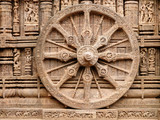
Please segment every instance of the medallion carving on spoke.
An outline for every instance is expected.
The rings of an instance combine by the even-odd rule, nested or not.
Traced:
[[[87,5],[79,5],[68,8],[60,12],[49,21],[43,30],[39,39],[36,50],[36,61],[39,75],[44,85],[53,96],[61,102],[71,107],[76,108],[83,108],[87,109],[94,108],[99,108],[103,107],[108,106],[114,103],[124,95],[131,86],[136,75],[138,69],[139,61],[139,53],[138,44],[133,32],[127,25],[123,19],[111,10],[107,8],[103,7],[99,5]]]

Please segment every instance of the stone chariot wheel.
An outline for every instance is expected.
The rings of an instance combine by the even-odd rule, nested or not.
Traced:
[[[136,37],[135,36],[130,27],[128,27],[126,21],[121,17],[111,10],[105,7],[98,5],[88,4],[83,4],[68,8],[62,11],[57,13],[46,25],[40,35],[37,46],[36,51],[36,61],[38,72],[43,84],[50,93],[54,97],[66,105],[74,108],[87,109],[100,108],[108,106],[114,103],[124,95],[131,86],[138,70],[139,62],[139,49]]]

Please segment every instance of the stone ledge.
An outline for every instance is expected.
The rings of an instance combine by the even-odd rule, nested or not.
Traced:
[[[3,108],[5,109],[0,109],[0,119],[13,119],[11,120],[24,119],[22,120],[28,119],[43,120],[41,119],[50,120],[134,120],[158,120],[159,117],[158,116],[160,112],[160,110],[156,109],[149,108],[147,109],[131,109],[127,108],[123,109],[108,109],[90,110],[84,110],[66,109],[49,109],[35,108],[29,109],[31,108],[13,108],[15,109],[9,108]]]

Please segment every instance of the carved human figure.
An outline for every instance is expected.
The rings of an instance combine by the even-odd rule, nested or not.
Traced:
[[[154,3],[150,2],[147,4],[148,14],[148,20],[146,21],[151,22],[153,21],[153,4]]]
[[[140,9],[141,15],[141,20],[144,21],[146,20],[144,20],[145,18],[145,13],[146,7],[144,3],[141,7],[141,11]]]
[[[149,1],[150,2],[144,2],[142,6],[141,7],[140,11],[141,15],[141,21],[145,23],[149,23],[153,22],[153,12],[154,14],[153,2]]]
[[[26,5],[25,10],[26,14],[25,19],[26,22],[33,23],[38,22],[38,9],[36,5],[31,1],[26,1]]]

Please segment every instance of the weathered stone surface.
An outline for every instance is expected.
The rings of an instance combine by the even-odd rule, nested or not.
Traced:
[[[17,120],[17,119],[54,120],[134,120],[160,120],[160,104],[159,100],[160,94],[160,35],[159,31],[160,19],[160,0],[0,0],[0,119]]]

